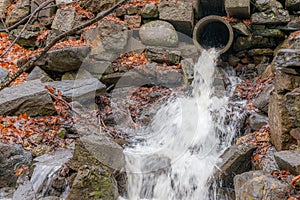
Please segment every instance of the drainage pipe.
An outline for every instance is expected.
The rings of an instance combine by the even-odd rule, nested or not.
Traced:
[[[194,43],[200,51],[204,49],[214,48],[218,49],[216,50],[221,54],[225,53],[231,46],[233,42],[234,36],[233,30],[230,24],[226,20],[219,16],[213,15],[202,18],[198,23],[197,23],[194,29],[193,33],[193,37]]]

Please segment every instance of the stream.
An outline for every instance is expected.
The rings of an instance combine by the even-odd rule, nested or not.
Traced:
[[[159,200],[174,199],[198,200],[213,199],[210,194],[208,181],[215,169],[216,164],[220,161],[219,156],[232,142],[236,133],[237,126],[236,120],[239,116],[238,112],[232,112],[228,105],[229,101],[228,97],[218,97],[214,95],[214,89],[213,84],[215,73],[216,62],[218,55],[215,49],[203,52],[195,66],[194,73],[194,80],[192,84],[192,94],[188,97],[183,97],[172,99],[158,110],[151,124],[137,134],[136,139],[140,142],[124,150],[126,158],[126,167],[128,182],[128,199],[132,200],[141,199],[155,199]]]

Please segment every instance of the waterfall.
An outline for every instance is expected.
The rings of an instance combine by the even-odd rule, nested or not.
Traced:
[[[209,187],[207,182],[212,174],[219,159],[220,154],[225,147],[229,146],[235,132],[233,127],[228,127],[232,123],[225,123],[227,113],[228,97],[217,98],[214,94],[213,82],[217,56],[217,52],[212,49],[202,53],[194,69],[194,80],[192,84],[192,94],[188,97],[180,97],[172,99],[158,110],[151,124],[136,136],[140,142],[124,150],[126,158],[126,169],[128,181],[128,200],[135,200],[141,199],[174,200],[180,199],[185,200],[202,200],[209,199]]]

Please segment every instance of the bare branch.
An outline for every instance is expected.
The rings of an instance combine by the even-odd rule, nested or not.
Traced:
[[[22,66],[21,66],[19,70],[11,76],[7,77],[3,82],[2,80],[0,87],[0,91],[6,87],[8,87],[10,84],[12,82],[24,72],[30,69],[34,66],[34,63],[49,51],[57,42],[61,40],[67,36],[75,33],[80,30],[89,26],[102,19],[106,16],[110,14],[116,9],[125,3],[130,0],[123,0],[118,3],[109,9],[100,13],[96,17],[85,23],[77,26],[71,30],[63,33],[54,38],[46,47],[31,58]]]

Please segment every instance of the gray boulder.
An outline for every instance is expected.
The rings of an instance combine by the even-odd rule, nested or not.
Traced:
[[[229,187],[233,188],[233,179],[235,175],[243,173],[251,170],[252,169],[251,162],[251,157],[253,153],[256,148],[252,145],[244,144],[240,145],[234,145],[228,148],[221,156],[222,162],[218,164],[218,170],[214,173],[215,180],[220,181],[221,181],[222,185],[222,186]]]
[[[268,118],[267,116],[256,113],[254,113],[249,116],[249,124],[252,131],[255,131],[259,129],[264,125],[268,124]]]
[[[43,69],[56,72],[67,72],[77,70],[79,69],[84,59],[86,58],[90,51],[90,48],[86,46],[76,46],[74,47],[69,47],[62,49],[52,50],[48,52],[46,56],[46,60],[47,64],[40,67],[43,68]]]
[[[291,172],[291,173],[295,175],[299,175],[300,173],[300,151],[279,151],[281,152],[276,152],[274,156],[278,165],[281,170],[287,170]]]
[[[40,67],[36,66],[30,73],[26,78],[27,81],[34,80],[39,80],[43,83],[45,82],[49,82],[53,81],[46,72],[41,69]]]
[[[39,80],[34,81],[29,81],[25,83],[15,86],[3,89],[0,93],[0,115],[17,115],[22,114],[26,112],[28,116],[52,115],[57,112],[56,111],[52,103],[52,100],[44,86],[43,86]]]
[[[254,106],[264,112],[264,113],[268,113],[269,100],[271,92],[274,90],[274,86],[272,85],[270,85],[266,87],[259,96],[255,99],[254,104]]]
[[[176,31],[174,27],[170,23],[163,21],[158,20],[156,21],[152,21],[143,25],[140,29],[139,31],[139,35],[141,39],[142,43],[152,46],[173,47],[176,47],[178,44],[178,36]]]
[[[6,78],[9,74],[9,72],[5,69],[1,67],[0,68],[0,82]]]
[[[12,25],[26,17],[30,12],[30,0],[19,0],[16,5],[14,9],[11,11],[7,17],[5,22],[8,27]]]
[[[5,187],[11,186],[15,186],[17,180],[17,176],[15,174],[14,170],[15,170],[22,166],[23,164],[28,165],[30,164],[32,160],[32,156],[30,152],[24,150],[21,145],[17,145],[5,144],[0,142],[0,178],[1,176],[0,183],[0,188]]]
[[[59,9],[56,13],[54,20],[52,24],[51,29],[56,30],[60,32],[64,32],[68,31],[72,29],[75,23],[75,18],[76,12],[75,8],[70,7],[72,8],[63,9]]]
[[[62,96],[63,96],[68,99],[74,101],[78,101],[82,103],[89,102],[93,101],[96,95],[99,95],[104,93],[106,89],[105,85],[101,83],[98,79],[94,78],[90,78],[88,79],[68,80],[50,82],[46,83],[43,84],[45,85],[49,85],[55,88],[61,92]]]
[[[192,36],[193,27],[194,23],[194,13],[193,2],[189,1],[184,1],[186,2],[180,1],[168,1],[162,0],[158,5],[159,15],[159,19],[162,20],[170,22],[175,28],[178,31],[190,36]]]
[[[98,37],[100,37],[101,42],[101,46],[107,51],[118,52],[122,52],[126,46],[128,41],[129,36],[129,32],[126,26],[123,24],[116,22],[108,20],[101,20],[98,25]]]
[[[289,184],[285,182],[281,181],[276,178],[275,178],[268,174],[265,174],[261,171],[249,171],[251,172],[246,172],[242,174],[238,175],[234,177],[234,185],[236,196],[236,200],[254,199],[267,200],[280,200],[285,199],[287,198],[286,193],[286,192],[289,188]]]

